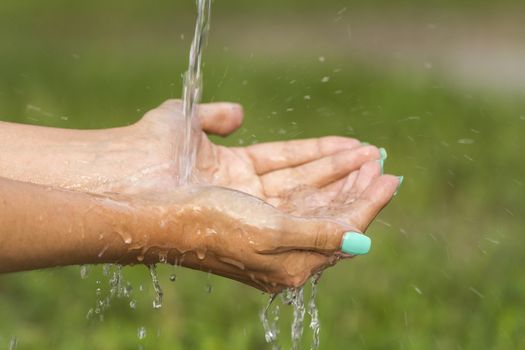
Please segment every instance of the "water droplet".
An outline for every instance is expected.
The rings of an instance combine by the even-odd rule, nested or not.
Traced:
[[[90,308],[87,313],[86,315],[86,319],[89,320],[92,318],[94,312],[93,308]]]
[[[177,277],[176,276],[175,274],[171,274],[169,277],[169,278],[171,282],[175,282]]]
[[[421,295],[423,294],[420,288],[415,285],[412,285],[413,289],[415,290],[417,294]]]
[[[135,300],[131,300],[129,303],[130,308],[132,309],[136,309],[136,302]]]
[[[325,57],[323,56],[319,56],[318,59],[318,61],[322,63],[325,62]]]
[[[472,139],[466,138],[462,138],[457,141],[457,143],[462,144],[473,144],[475,141]]]
[[[137,338],[141,340],[145,338],[147,334],[146,329],[146,328],[142,326],[143,327],[139,327],[137,336],[139,337]]]
[[[322,83],[326,83],[330,81],[330,77],[328,76],[324,76],[321,80]]]
[[[195,252],[199,260],[204,260],[206,256],[206,251],[204,250],[196,250],[196,252]]]
[[[87,279],[89,273],[88,266],[84,265],[81,265],[80,268],[80,273],[81,279]]]

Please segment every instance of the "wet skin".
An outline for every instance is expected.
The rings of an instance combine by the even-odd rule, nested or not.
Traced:
[[[347,231],[364,232],[373,219],[390,200],[398,184],[398,179],[391,175],[380,175],[379,150],[353,139],[337,137],[262,144],[241,148],[228,148],[212,144],[204,132],[226,135],[241,126],[243,115],[241,106],[225,103],[202,105],[199,110],[200,129],[195,127],[195,139],[198,148],[194,187],[177,187],[182,117],[179,101],[167,101],[133,125],[121,128],[89,131],[56,129],[0,123],[0,147],[5,151],[0,154],[0,221],[0,273],[64,265],[109,262],[127,264],[153,264],[166,257],[169,262],[226,276],[268,292],[275,292],[287,287],[301,285],[313,274],[346,257],[339,251],[343,233]]]

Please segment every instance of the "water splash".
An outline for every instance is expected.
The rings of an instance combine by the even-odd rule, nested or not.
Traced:
[[[110,308],[112,301],[116,298],[123,298],[132,299],[133,288],[132,285],[124,280],[123,273],[123,268],[121,265],[105,264],[102,269],[102,274],[106,277],[108,277],[107,283],[107,289],[104,285],[101,280],[96,280],[97,287],[95,291],[96,297],[96,302],[94,307],[89,309],[86,315],[86,319],[91,319],[94,315],[98,316],[99,320],[103,321],[105,312]]]
[[[210,26],[211,0],[197,0],[198,12],[194,37],[191,45],[189,59],[189,66],[187,71],[184,75],[183,88],[183,110],[185,122],[184,139],[182,152],[179,163],[180,175],[180,184],[187,184],[190,180],[192,170],[194,166],[196,154],[193,137],[192,129],[196,119],[195,117],[198,103],[200,102],[202,95],[202,73],[201,69],[202,61],[202,55],[207,39]]]
[[[153,304],[153,308],[158,309],[162,307],[163,297],[163,292],[159,281],[157,272],[156,267],[156,265],[148,265],[153,285],[155,295],[154,296]]]

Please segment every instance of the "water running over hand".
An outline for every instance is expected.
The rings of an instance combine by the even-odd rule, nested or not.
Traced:
[[[201,69],[203,48],[205,47],[210,26],[211,0],[197,0],[198,12],[194,37],[191,45],[189,59],[189,66],[187,71],[184,75],[183,88],[183,106],[184,120],[185,126],[182,153],[179,159],[179,168],[180,174],[179,181],[180,185],[185,185],[190,182],[193,168],[195,164],[196,152],[195,142],[193,132],[193,126],[197,123],[196,116],[197,108],[202,96],[202,73]]]

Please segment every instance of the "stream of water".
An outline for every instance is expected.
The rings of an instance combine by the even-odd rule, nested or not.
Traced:
[[[187,185],[191,180],[192,170],[195,164],[196,152],[196,148],[194,142],[194,128],[197,127],[198,122],[196,118],[197,107],[202,97],[202,54],[207,41],[210,26],[211,4],[211,0],[198,0],[197,4],[198,10],[194,37],[190,49],[188,69],[184,75],[183,84],[183,93],[184,133],[184,140],[182,153],[179,159],[179,164],[180,176],[179,181],[181,185]]]

